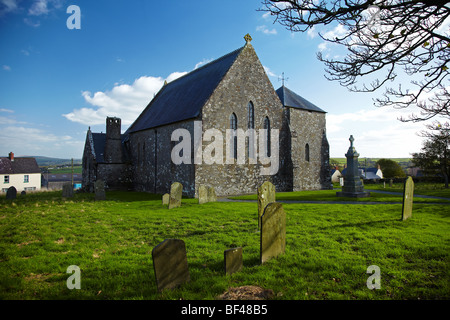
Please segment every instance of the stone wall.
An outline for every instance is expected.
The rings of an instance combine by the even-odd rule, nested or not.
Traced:
[[[318,190],[324,188],[325,179],[323,176],[324,167],[329,161],[329,156],[326,154],[328,147],[323,145],[324,141],[324,131],[326,127],[325,113],[312,112],[293,108],[289,108],[291,136],[291,146],[293,173],[293,191],[304,190]],[[307,149],[309,149],[309,157],[307,157]]]
[[[171,154],[173,147],[180,143],[171,141],[172,132],[182,128],[189,131],[192,141],[194,136],[194,121],[191,120],[152,129],[137,132],[130,134],[130,146],[134,185],[134,189],[138,191],[145,191],[160,194],[164,194],[170,192],[170,187],[173,182],[180,182],[183,186],[183,194],[189,196],[194,196],[194,172],[195,168],[193,163],[176,165],[171,161]],[[193,155],[193,142],[192,144],[191,155]]]
[[[246,131],[248,127],[247,104],[252,101],[254,108],[254,122],[255,130],[263,129],[265,117],[269,117],[271,129],[282,129],[283,117],[283,107],[252,46],[247,44],[237,59],[202,110],[203,132],[212,128],[218,129],[222,132],[224,139],[224,150],[227,148],[225,130],[230,128],[230,117],[233,112],[237,117],[237,128]],[[259,185],[268,180],[274,183],[279,191],[287,189],[285,181],[279,174],[272,176],[260,175],[261,163],[249,164],[246,150],[241,149],[237,152],[244,152],[246,156],[245,165],[239,164],[225,164],[225,151],[223,165],[217,164],[196,166],[195,182],[196,186],[203,184],[213,186],[218,196],[248,193],[255,193]],[[203,148],[207,146],[210,142],[205,142]]]

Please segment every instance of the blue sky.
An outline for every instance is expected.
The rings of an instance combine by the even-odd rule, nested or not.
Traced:
[[[325,43],[317,35],[317,31],[305,33],[292,33],[272,21],[271,17],[257,10],[262,5],[259,0],[230,0],[224,1],[208,0],[173,0],[163,1],[141,0],[88,1],[72,0],[0,0],[0,155],[5,156],[11,151],[18,155],[37,155],[64,158],[81,158],[88,126],[95,132],[105,132],[105,116],[117,116],[122,118],[123,130],[127,128],[160,88],[165,80],[171,80],[244,45],[244,35],[250,33],[253,39],[252,43],[275,89],[281,86],[280,77],[283,72],[287,78],[286,86],[327,112],[327,130],[331,157],[344,157],[349,145],[348,136],[354,135],[356,148],[361,157],[409,157],[410,153],[419,151],[422,139],[415,133],[425,128],[423,124],[402,123],[396,119],[401,115],[410,114],[411,110],[378,109],[373,106],[373,98],[380,97],[382,93],[351,93],[345,88],[324,78],[324,65],[315,58],[318,51],[331,56],[344,54],[342,50]],[[81,29],[68,29],[66,23],[71,14],[66,12],[69,5],[77,5],[81,10]],[[318,31],[339,34],[339,26],[330,25]]]

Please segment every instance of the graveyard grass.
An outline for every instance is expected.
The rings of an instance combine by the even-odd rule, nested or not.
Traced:
[[[261,265],[259,261],[260,248],[256,202],[218,202],[199,205],[196,199],[183,199],[181,207],[169,210],[162,206],[161,196],[143,193],[107,192],[107,201],[94,201],[94,194],[76,194],[72,199],[61,199],[61,191],[26,195],[13,201],[0,197],[0,299],[152,299],[183,299],[188,300],[215,299],[232,287],[254,285],[273,290],[275,299],[299,300],[310,299],[450,299],[449,255],[450,244],[449,228],[450,206],[433,203],[414,203],[412,219],[401,221],[401,204],[349,205],[336,202],[332,204],[283,204],[286,214],[286,253]],[[151,253],[156,245],[169,237],[185,240],[191,281],[175,290],[157,291]],[[224,251],[235,247],[243,247],[243,270],[230,276],[224,274]],[[370,275],[365,272],[370,265],[379,265],[381,273],[381,290],[369,290],[365,284]],[[65,284],[70,275],[65,272],[72,264],[81,268],[81,290],[69,290]],[[327,191],[306,192],[308,198],[327,197]]]

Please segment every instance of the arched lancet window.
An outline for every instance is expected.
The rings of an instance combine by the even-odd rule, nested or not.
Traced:
[[[252,102],[250,101],[248,104],[247,109],[248,127],[248,129],[254,129],[254,106]]]
[[[236,134],[237,126],[237,117],[235,113],[232,113],[230,117],[230,129],[233,130],[233,135],[231,143],[231,153],[233,158],[236,159],[237,159],[237,132]]]
[[[306,144],[305,149],[305,159],[308,163],[310,160],[310,149],[309,144]]]
[[[250,158],[255,158],[255,151],[254,144],[255,138],[253,130],[255,128],[254,119],[255,119],[254,114],[254,106],[252,102],[250,101],[247,106],[247,126],[249,134],[249,135],[247,139],[247,156],[250,160]]]
[[[267,116],[264,120],[264,129],[266,129],[266,156],[269,157],[271,156],[271,134],[270,121],[268,117]]]

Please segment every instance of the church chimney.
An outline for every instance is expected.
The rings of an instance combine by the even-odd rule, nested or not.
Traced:
[[[11,152],[10,151],[9,156],[10,161],[14,161],[14,154],[15,153]]]

